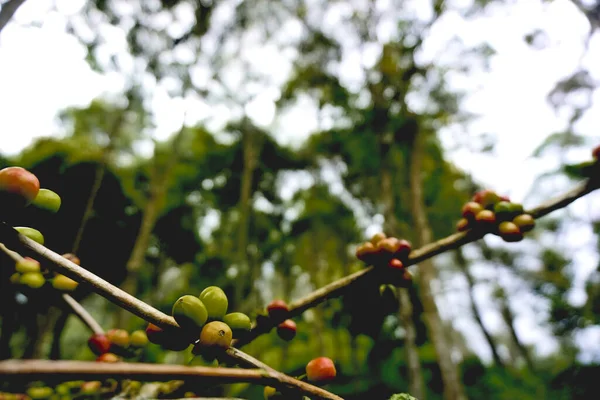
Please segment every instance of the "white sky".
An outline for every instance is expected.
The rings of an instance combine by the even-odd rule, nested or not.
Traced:
[[[495,8],[492,15],[468,23],[456,15],[448,15],[437,26],[427,44],[424,57],[435,59],[451,35],[458,34],[468,46],[487,41],[498,51],[492,59],[490,73],[475,73],[467,79],[457,78],[450,82],[457,86],[473,90],[465,103],[466,108],[481,115],[478,120],[468,126],[444,131],[441,136],[448,148],[476,134],[491,133],[497,136],[497,148],[493,154],[477,154],[465,148],[450,152],[452,161],[481,181],[493,183],[493,188],[518,200],[524,197],[538,175],[559,165],[556,157],[535,160],[528,157],[546,136],[567,126],[564,115],[559,116],[547,105],[545,97],[556,81],[572,73],[583,54],[583,38],[588,29],[587,21],[568,0],[557,0],[546,6],[537,1],[519,2],[506,10]],[[47,11],[51,0],[28,0],[17,12],[14,23],[10,23],[0,35],[0,150],[4,154],[16,154],[38,137],[62,134],[55,122],[55,115],[65,107],[76,105],[84,106],[93,98],[105,92],[119,92],[122,82],[114,77],[100,76],[92,71],[84,60],[85,52],[75,39],[65,33],[64,17]],[[267,92],[248,106],[247,111],[261,125],[286,126],[285,131],[276,129],[275,134],[282,143],[298,144],[316,128],[313,104],[302,101],[298,107],[287,113],[285,121],[273,121],[273,102],[277,93]],[[158,112],[157,138],[165,138],[179,127],[183,104],[180,99],[170,99],[166,92],[157,87],[153,106]],[[524,311],[518,321],[519,331],[527,342],[537,342],[539,350],[550,351],[552,342],[541,340],[535,316]],[[600,92],[596,91],[593,106],[578,126],[578,131],[593,138],[600,144]],[[600,79],[600,36],[595,35],[583,63],[596,79]],[[542,28],[548,35],[549,45],[545,50],[533,51],[523,41],[523,36],[536,28]],[[580,339],[598,353],[599,330],[587,330]],[[472,321],[461,311],[454,322],[462,331],[473,330]],[[70,14],[77,13],[79,4],[65,0],[57,2],[60,12]],[[596,259],[590,256],[581,260],[581,271],[588,272],[596,266]],[[485,322],[494,327],[499,325],[497,313],[486,313]],[[478,301],[483,308],[490,306],[487,292],[478,291]],[[573,207],[585,214],[590,203],[580,201]],[[589,158],[589,151],[571,155],[580,161]],[[201,117],[220,111],[200,107]],[[463,297],[452,300],[461,303],[465,314],[468,306]],[[26,27],[29,22],[42,20],[41,27]],[[345,65],[350,71],[354,59],[348,58]],[[265,62],[266,48],[259,59]],[[484,348],[481,338],[473,338]],[[441,309],[448,315],[453,310]]]

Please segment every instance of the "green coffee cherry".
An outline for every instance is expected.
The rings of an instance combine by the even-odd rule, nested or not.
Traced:
[[[222,289],[216,286],[212,286],[202,291],[199,298],[206,308],[208,315],[208,320],[220,320],[226,315],[228,306],[228,300],[226,295]]]
[[[41,273],[37,272],[30,272],[21,275],[20,282],[22,284],[30,287],[36,289],[42,287],[45,283],[46,281],[44,277]]]
[[[133,332],[132,332],[130,336],[130,345],[134,347],[140,348],[145,346],[148,344],[149,340],[145,331],[143,330],[137,330]]]
[[[182,328],[192,330],[200,330],[206,323],[209,315],[207,309],[201,300],[197,297],[190,295],[183,295],[174,304],[172,310],[172,315],[177,322]]]
[[[223,322],[227,324],[232,330],[234,336],[237,337],[241,333],[246,332],[250,330],[252,325],[250,318],[246,314],[239,312],[235,312],[227,314],[223,317]]]
[[[44,244],[44,237],[41,232],[33,228],[27,227],[15,227],[14,229],[18,231],[21,234],[38,243],[42,245]]]
[[[70,292],[75,290],[79,284],[78,282],[66,276],[61,274],[57,274],[52,280],[52,287],[58,290]]]
[[[16,272],[12,274],[9,279],[11,283],[16,284],[20,283],[21,275],[20,273]]]
[[[26,257],[16,262],[15,266],[15,270],[20,273],[36,272],[40,272],[40,263],[36,260],[33,259],[29,257]]]
[[[516,225],[520,228],[521,232],[525,233],[531,231],[535,226],[535,221],[534,219],[531,215],[527,214],[520,214],[513,219],[513,223]]]
[[[48,387],[32,387],[27,390],[27,394],[30,398],[34,400],[41,399],[46,399],[50,397],[54,394],[54,390],[52,388]]]
[[[208,349],[226,349],[230,346],[232,339],[232,330],[226,323],[218,321],[214,321],[205,325],[201,332],[199,340],[199,345]]]
[[[494,212],[496,216],[497,221],[508,221],[512,219],[512,207],[510,202],[502,201],[499,202],[494,205]]]
[[[59,195],[51,190],[47,189],[41,188],[32,203],[36,207],[55,213],[60,209],[61,203],[61,199]]]

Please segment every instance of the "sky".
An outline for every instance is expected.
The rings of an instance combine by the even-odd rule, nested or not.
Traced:
[[[478,114],[478,119],[466,126],[456,126],[439,132],[451,161],[480,181],[490,183],[494,189],[517,200],[524,199],[539,175],[558,166],[558,155],[552,154],[539,160],[530,157],[535,148],[549,135],[566,127],[565,111],[556,113],[547,103],[546,96],[556,82],[573,72],[581,60],[596,79],[600,79],[600,37],[596,33],[585,52],[582,41],[588,30],[588,23],[569,0],[556,0],[543,6],[539,1],[514,2],[509,8],[492,7],[488,15],[472,21],[465,21],[457,14],[450,14],[437,23],[424,48],[423,60],[439,60],[446,48],[448,38],[456,33],[468,46],[486,42],[496,50],[488,71],[476,72],[468,76],[449,77],[452,86],[470,90],[463,108]],[[92,98],[107,92],[117,93],[122,87],[122,78],[113,75],[102,76],[92,71],[85,61],[85,51],[75,39],[66,34],[63,14],[72,15],[79,11],[82,2],[63,0],[56,2],[59,13],[48,12],[52,0],[28,0],[18,11],[14,19],[0,34],[0,120],[0,151],[4,154],[16,154],[36,138],[63,134],[55,119],[59,111],[70,106],[85,106]],[[316,127],[316,110],[313,103],[305,99],[285,114],[285,118],[274,120],[274,101],[278,94],[268,90],[255,97],[245,109],[258,125],[276,128],[273,133],[282,144],[299,145]],[[153,103],[157,116],[156,138],[165,139],[180,127],[184,109],[193,109],[196,114],[188,118],[197,120],[221,112],[198,102],[187,104],[179,98],[171,99],[164,87],[156,87]],[[540,351],[551,351],[554,345],[548,340],[538,340],[543,333],[537,328],[538,316],[524,312],[518,320],[519,329],[529,343],[536,342]],[[593,95],[594,105],[577,126],[578,131],[600,144],[600,91]],[[491,155],[471,150],[463,144],[482,134],[494,134],[498,143]],[[536,51],[525,44],[522,37],[536,28],[544,29],[548,47]],[[600,331],[591,329],[582,334],[581,342],[600,356],[596,343],[600,340]],[[589,210],[590,202],[600,200],[594,195],[571,206],[580,214],[598,218],[600,213]],[[596,266],[598,260],[584,251],[578,260],[582,277]],[[349,82],[354,78],[357,56],[350,53],[343,61],[341,66]],[[472,330],[472,321],[461,313],[454,316],[456,326],[463,331]],[[270,49],[259,49],[254,62],[271,64]],[[499,314],[490,312],[485,314],[485,323],[493,327],[500,326]],[[476,293],[481,307],[490,308],[489,297],[483,288]],[[589,159],[589,153],[575,152],[566,156],[574,161]],[[591,238],[590,232],[582,232],[571,245],[576,249],[582,238]],[[463,297],[453,299],[468,309]],[[441,306],[447,316],[457,311]],[[114,33],[115,47],[123,39]],[[333,21],[340,16],[334,13],[328,17]],[[581,299],[581,290],[573,298]],[[171,29],[182,29],[175,24]]]

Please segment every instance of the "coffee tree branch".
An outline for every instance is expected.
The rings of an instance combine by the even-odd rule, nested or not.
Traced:
[[[59,272],[79,282],[85,282],[97,293],[141,318],[162,328],[179,327],[174,319],[122,290],[38,243],[20,234],[13,229],[2,229],[0,233],[5,237],[9,231],[12,237],[2,238],[7,244],[16,242],[54,264]],[[322,287],[303,298],[291,303],[288,311],[275,318],[265,316],[244,338],[233,343],[237,348],[249,343],[261,334],[266,333],[283,321],[300,315],[306,310],[319,304],[327,299],[340,296],[356,281],[365,279],[373,273],[374,267],[368,267]],[[456,233],[411,252],[405,265],[410,266],[447,251],[477,240],[484,236],[482,232],[469,231]],[[564,194],[546,202],[528,212],[536,218],[544,216],[551,212],[567,206],[579,198],[598,188],[598,182],[594,180],[588,180],[578,185]]]
[[[300,315],[305,311],[328,299],[339,296],[356,281],[364,279],[373,274],[374,268],[370,266],[333,282],[316,290],[308,295],[290,304],[288,312],[283,313],[277,318],[266,316],[257,324],[255,323],[249,334],[233,343],[237,348],[246,345],[262,334],[267,333],[283,321]],[[449,250],[454,249],[482,238],[485,234],[480,232],[472,231],[458,232],[422,247],[411,252],[405,266],[411,266]],[[540,218],[552,212],[565,207],[580,198],[599,188],[598,180],[588,180],[579,184],[569,191],[546,202],[526,212],[536,218]]]
[[[100,334],[105,333],[103,329],[99,324],[82,305],[73,298],[73,297],[66,293],[63,293],[61,296],[65,302],[69,305],[75,315],[96,334]],[[13,261],[18,262],[24,258],[18,253],[14,251],[10,250],[2,243],[0,243],[0,250],[7,254]]]
[[[127,309],[147,321],[165,328],[172,327],[180,328],[173,318],[128,294],[92,273],[32,240],[15,232],[24,246],[39,255],[55,264],[58,271],[80,282],[89,283],[102,296]],[[245,353],[240,350],[230,347],[226,353],[238,363],[262,370],[270,376],[275,378],[280,382],[287,382],[290,387],[298,388],[303,391],[319,398],[334,399],[341,399],[341,398],[318,387],[290,377],[278,371]],[[75,306],[74,311],[83,310],[86,316],[81,319],[96,333],[103,333],[102,329],[82,306],[69,296],[69,304]],[[22,258],[19,254],[7,248],[2,244],[2,248],[13,260],[17,261]],[[0,369],[0,377],[3,375]]]
[[[325,390],[301,381],[278,372],[259,369],[226,368],[218,367],[192,367],[162,364],[130,363],[102,363],[82,361],[17,360],[0,361],[0,381],[5,380],[24,379],[28,381],[41,380],[48,381],[55,380],[59,381],[78,380],[129,379],[143,381],[159,381],[182,380],[190,382],[205,382],[209,384],[235,383],[244,382],[271,386],[281,390],[288,390],[292,388],[316,399],[342,400],[342,398]]]

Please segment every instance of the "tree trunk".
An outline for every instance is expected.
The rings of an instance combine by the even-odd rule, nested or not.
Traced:
[[[243,277],[235,287],[235,303],[236,307],[240,307],[242,303],[246,305],[243,309],[252,309],[255,305],[259,303],[257,298],[258,294],[255,289],[254,283],[260,274],[260,263],[252,263],[252,267],[250,271],[250,266],[248,250],[249,241],[250,223],[253,180],[254,174],[258,165],[258,159],[261,149],[261,142],[257,134],[250,131],[244,130],[242,134],[243,167],[241,181],[239,208],[240,217],[238,227],[236,262],[240,272],[240,276]],[[248,289],[248,284],[250,292],[250,301],[246,302],[243,301],[244,292]]]
[[[179,158],[180,143],[184,134],[184,128],[182,127],[181,131],[175,136],[172,147],[174,147],[167,162],[161,172],[156,165],[150,184],[149,196],[143,211],[141,224],[129,259],[126,264],[127,274],[126,278],[121,287],[125,292],[135,296],[137,293],[137,284],[139,277],[139,272],[144,264],[146,254],[152,235],[153,230],[164,202],[169,185],[170,173]],[[127,310],[120,308],[117,312],[116,325],[125,329],[132,315]]]
[[[425,322],[428,328],[431,340],[436,351],[444,388],[444,400],[465,400],[466,397],[458,368],[452,360],[450,348],[445,335],[444,328],[431,287],[436,275],[433,262],[429,259],[419,263],[419,276],[418,283],[424,311]],[[427,218],[422,189],[423,183],[421,174],[422,168],[422,160],[424,149],[423,145],[424,138],[422,134],[418,134],[414,140],[411,159],[410,172],[411,209],[414,220],[414,226],[416,237],[416,246],[422,246],[431,242],[433,237]]]
[[[483,323],[480,311],[475,301],[474,290],[475,282],[473,277],[469,270],[466,260],[461,249],[457,249],[455,252],[457,263],[464,274],[468,283],[469,288],[468,293],[473,315],[477,323],[482,331],[491,350],[495,364],[504,368],[504,364],[498,353],[496,344],[494,339]]]
[[[425,395],[424,384],[421,366],[416,341],[416,330],[413,319],[413,308],[407,288],[398,288],[397,293],[399,304],[399,319],[405,332],[405,337],[404,344],[409,376],[409,388],[410,394],[420,400],[425,400]],[[384,161],[381,171],[381,200],[384,206],[384,230],[386,234],[395,236],[401,234],[398,230],[398,223],[396,218],[393,185],[393,178],[389,164],[386,161],[388,157],[387,153],[391,144],[385,144],[381,156]]]
[[[527,349],[520,340],[516,331],[514,324],[514,315],[511,310],[507,300],[504,294],[501,299],[501,313],[506,324],[509,329],[510,334],[513,341],[521,357],[525,360],[526,364],[530,371],[534,372],[535,368],[532,360]]]

